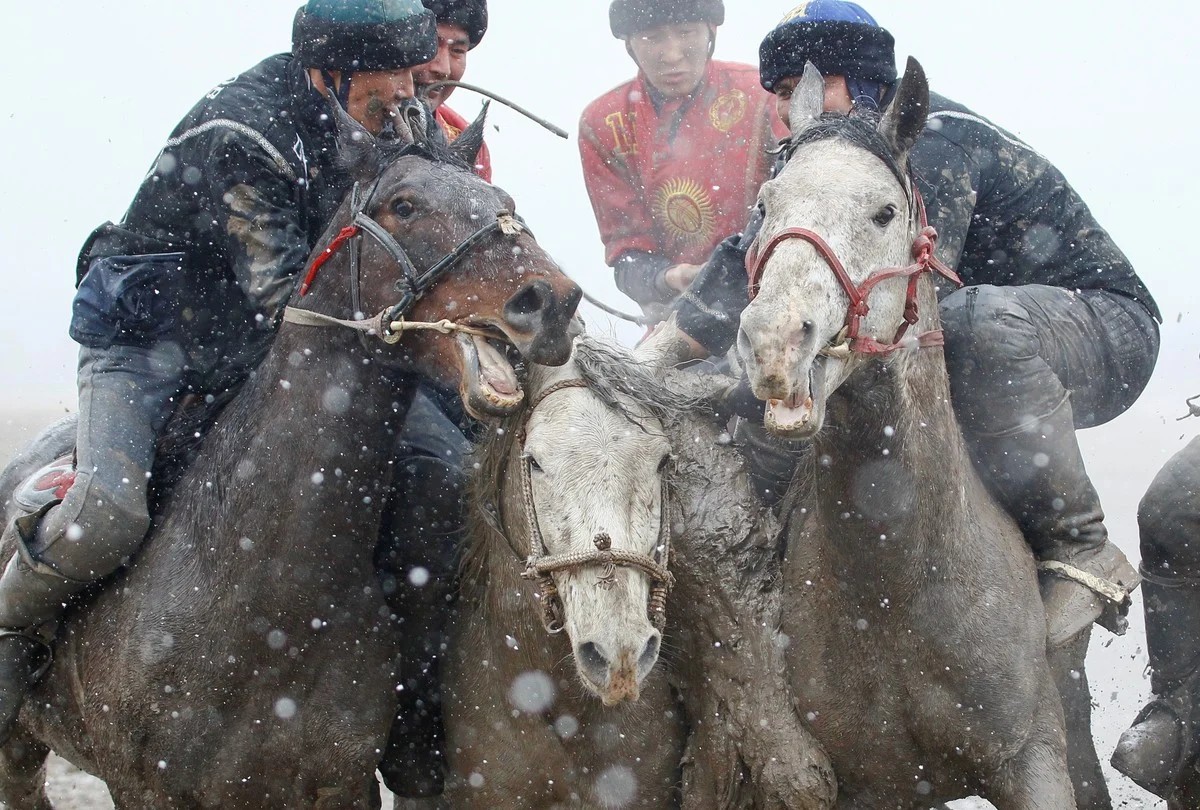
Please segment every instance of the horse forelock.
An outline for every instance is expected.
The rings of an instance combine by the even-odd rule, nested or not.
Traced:
[[[837,113],[825,113],[817,120],[791,136],[782,147],[786,160],[790,160],[801,147],[820,141],[835,139],[844,140],[870,153],[886,165],[909,197],[911,197],[908,167],[902,165],[897,161],[885,139],[878,131],[878,117],[867,112],[850,115]]]

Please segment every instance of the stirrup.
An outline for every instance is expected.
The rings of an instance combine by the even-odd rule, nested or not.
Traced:
[[[1140,585],[1140,580],[1128,586],[1096,576],[1072,565],[1054,560],[1038,561],[1037,569],[1081,585],[1101,597],[1103,604],[1100,616],[1094,621],[1117,635],[1124,635],[1128,628],[1128,613],[1132,603],[1131,593]]]

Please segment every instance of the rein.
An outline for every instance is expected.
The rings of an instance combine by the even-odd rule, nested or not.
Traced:
[[[666,601],[675,579],[668,569],[670,558],[670,494],[666,476],[663,477],[660,504],[660,532],[655,556],[612,548],[610,536],[604,532],[598,533],[593,540],[597,550],[557,555],[550,555],[541,531],[533,495],[532,474],[532,459],[524,458],[521,470],[521,485],[531,551],[527,557],[521,554],[502,525],[493,525],[494,529],[505,538],[517,559],[525,567],[520,578],[537,583],[544,627],[551,634],[560,634],[565,628],[565,610],[552,574],[592,567],[601,568],[595,586],[607,590],[616,586],[615,572],[618,567],[638,569],[651,579],[651,587],[648,605],[648,616],[653,626],[662,632],[666,621]],[[589,388],[587,381],[575,378],[558,382],[541,391],[531,403],[525,417],[526,423],[536,408],[554,393],[571,388]],[[526,432],[523,425],[517,437],[523,448]]]
[[[908,330],[919,321],[917,295],[920,276],[934,272],[961,287],[962,281],[951,268],[934,255],[938,236],[936,229],[929,225],[923,200],[914,185],[913,196],[919,217],[919,230],[912,246],[913,263],[906,266],[880,269],[869,275],[861,285],[856,286],[832,247],[816,232],[803,228],[788,228],[773,237],[760,251],[756,249],[749,258],[749,296],[752,301],[757,295],[766,264],[781,244],[792,239],[799,239],[812,245],[834,274],[850,301],[844,327],[831,344],[821,351],[823,355],[844,358],[853,353],[886,357],[902,347]],[[868,299],[878,284],[897,277],[908,279],[903,320],[889,345],[881,343],[873,337],[860,335],[861,322],[870,312]],[[917,346],[923,348],[944,345],[944,332],[939,329],[918,334],[916,338]]]
[[[314,258],[300,287],[301,298],[308,294],[320,269],[345,246],[351,245],[351,294],[353,311],[360,314],[360,266],[363,234],[371,236],[400,267],[404,278],[396,285],[402,292],[401,299],[372,318],[360,320],[341,319],[297,307],[285,307],[283,321],[293,324],[312,327],[347,327],[368,336],[378,337],[388,344],[396,344],[406,332],[425,330],[446,334],[455,332],[494,338],[496,334],[444,319],[436,322],[408,322],[404,317],[428,291],[457,266],[476,245],[495,232],[514,238],[529,230],[520,217],[508,211],[497,212],[495,220],[478,229],[423,273],[418,272],[405,250],[386,228],[365,212],[366,202],[360,202],[360,186],[356,183],[352,192],[352,224],[342,229],[322,252]],[[374,187],[367,201],[374,196]]]

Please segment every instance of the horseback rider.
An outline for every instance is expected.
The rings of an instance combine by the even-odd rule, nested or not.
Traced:
[[[1169,460],[1156,477],[1140,503],[1138,512],[1143,578],[1143,606],[1154,699],[1140,712],[1132,727],[1122,735],[1112,760],[1114,767],[1151,792],[1169,801],[1169,807],[1194,807],[1200,791],[1200,639],[1195,629],[1200,627],[1200,475],[1200,436]]]
[[[469,51],[479,45],[488,28],[488,12],[486,0],[423,0],[424,6],[436,15],[438,34],[438,52],[434,59],[413,71],[418,92],[434,112],[437,120],[449,140],[454,141],[470,123],[444,103],[457,88],[453,86],[433,87],[438,81],[461,81],[465,73]],[[485,144],[478,155],[475,168],[480,177],[491,183],[492,173],[490,154]]]
[[[415,94],[413,69],[437,55],[435,15],[416,0],[311,0],[295,14],[292,52],[273,56],[211,90],[181,121],[162,150],[120,224],[107,223],[94,231],[81,252],[71,334],[82,346],[79,365],[80,396],[75,479],[63,499],[4,528],[6,540],[18,549],[0,578],[0,734],[7,736],[40,666],[47,658],[46,633],[75,594],[117,570],[136,552],[150,525],[147,498],[157,439],[183,396],[218,397],[244,382],[267,352],[300,270],[353,182],[336,163],[337,139],[329,96],[374,135],[384,132]],[[415,753],[438,768],[434,740]],[[436,503],[441,491],[430,491],[427,499]]]
[[[1097,493],[1087,477],[1074,429],[1106,423],[1131,406],[1147,383],[1158,356],[1160,312],[1130,264],[1058,169],[1020,140],[961,105],[933,93],[929,121],[911,156],[911,171],[939,235],[938,252],[966,283],[964,290],[939,290],[946,359],[955,409],[977,467],[995,496],[1020,525],[1037,559],[1066,565],[1041,576],[1051,645],[1063,644],[1097,620],[1121,633],[1129,593],[1138,581],[1137,572],[1108,537]],[[777,96],[781,116],[786,116],[792,91],[810,60],[825,76],[825,112],[887,108],[897,79],[893,38],[860,5],[842,0],[811,0],[789,13],[765,39],[760,48],[762,85]],[[757,213],[743,233],[724,241],[674,309],[679,336],[695,355],[723,354],[736,342],[740,312],[748,305],[746,253],[763,220]],[[1114,604],[1071,576],[1094,583],[1078,571],[1117,586],[1120,594]]]
[[[610,7],[610,28],[638,67],[638,76],[591,102],[580,121],[579,146],[586,184],[606,251],[606,261],[614,270],[618,288],[651,312],[670,302],[692,282],[701,264],[722,238],[741,227],[761,185],[768,177],[771,162],[765,151],[785,132],[752,66],[713,60],[717,28],[724,22],[725,10],[722,0],[614,0]]]

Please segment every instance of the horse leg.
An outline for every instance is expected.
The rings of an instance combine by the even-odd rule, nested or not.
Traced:
[[[23,728],[18,726],[13,732],[10,738],[0,749],[0,799],[9,810],[53,810],[45,791],[46,773],[46,761],[51,749],[35,739]]]
[[[1068,764],[1078,807],[1082,810],[1112,810],[1112,802],[1096,751],[1091,726],[1092,699],[1085,669],[1085,661],[1091,634],[1090,629],[1066,644],[1048,651],[1048,660],[1062,703],[1067,735]]]

